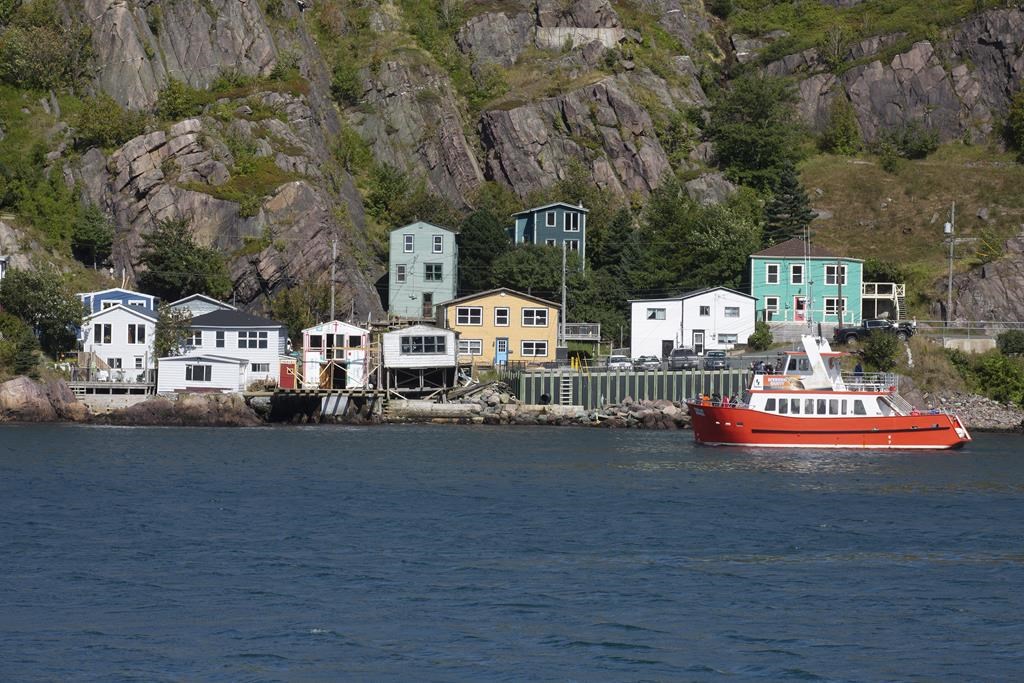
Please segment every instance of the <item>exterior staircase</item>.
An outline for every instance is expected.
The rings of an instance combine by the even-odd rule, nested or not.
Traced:
[[[898,321],[904,320],[907,311],[904,290],[901,289],[896,298],[895,319]]]

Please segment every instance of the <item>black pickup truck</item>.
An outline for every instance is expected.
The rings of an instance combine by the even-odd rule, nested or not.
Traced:
[[[894,334],[901,342],[909,339],[915,332],[914,327],[911,323],[904,321],[896,322],[883,319],[871,319],[862,321],[861,325],[854,327],[837,327],[834,332],[833,338],[836,342],[845,343],[864,340],[870,334],[877,331]]]

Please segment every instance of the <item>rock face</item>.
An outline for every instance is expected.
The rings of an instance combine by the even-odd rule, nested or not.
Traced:
[[[817,49],[809,49],[769,64],[765,71],[780,76],[808,74],[798,85],[801,117],[815,130],[824,129],[832,100],[839,95],[852,102],[864,139],[874,141],[883,131],[917,121],[937,132],[943,142],[966,137],[978,141],[991,135],[996,121],[1005,115],[1011,95],[1019,88],[1024,66],[1024,12],[1018,8],[984,11],[948,31],[941,42],[920,41],[890,59],[878,59],[851,69],[838,78],[827,72],[827,65]],[[847,49],[845,61],[860,61],[879,54],[902,39],[905,35],[897,33],[865,39]],[[750,53],[754,48],[742,42],[735,50]]]
[[[486,112],[481,119],[481,137],[487,151],[487,177],[506,183],[521,195],[546,187],[564,176],[571,161],[579,160],[589,167],[598,185],[617,194],[632,192],[646,193],[658,185],[670,168],[666,155],[655,135],[651,118],[627,93],[614,78],[560,96],[508,110]]]
[[[690,198],[704,205],[718,204],[723,202],[736,192],[737,188],[720,173],[708,173],[685,183],[685,188]]]
[[[212,394],[184,394],[172,401],[166,398],[153,398],[107,414],[97,419],[108,424],[144,426],[256,426],[264,423],[248,406],[240,395]]]
[[[956,275],[953,280],[953,297],[952,320],[991,320],[995,321],[1024,320],[1024,298],[1020,297],[1024,289],[1024,233],[1005,242],[1004,256],[963,274]],[[946,303],[944,299],[937,303],[944,318]],[[936,286],[941,291],[945,291],[946,285],[944,280]]]
[[[267,75],[276,61],[276,49],[259,4],[253,0],[246,2],[235,0],[176,0],[172,2],[149,2],[127,3],[122,0],[84,0],[81,7],[83,20],[92,28],[92,42],[97,64],[98,85],[123,105],[133,109],[149,107],[155,103],[158,91],[172,77],[196,87],[207,87],[221,71],[233,69],[248,75]]]
[[[89,415],[86,407],[78,401],[63,380],[44,383],[35,382],[26,377],[19,377],[0,384],[0,422],[48,422],[61,420],[82,421]]]

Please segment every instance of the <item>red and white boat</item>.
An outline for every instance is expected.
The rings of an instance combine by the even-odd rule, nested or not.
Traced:
[[[958,448],[972,439],[957,415],[933,410],[918,410],[897,394],[895,376],[886,374],[850,375],[841,373],[840,360],[844,354],[832,351],[827,341],[805,334],[802,352],[789,352],[782,374],[756,374],[741,402],[698,400],[688,401],[695,439],[703,444],[785,448],[918,449],[941,449]]]

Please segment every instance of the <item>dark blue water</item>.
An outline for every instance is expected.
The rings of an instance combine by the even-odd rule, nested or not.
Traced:
[[[756,453],[693,446],[690,433],[512,428],[403,427],[206,430],[10,426],[0,428],[0,681],[68,680],[136,681],[536,681],[837,680],[1006,681],[1024,677],[1024,449],[1021,437],[982,435],[964,451],[938,454]]]

